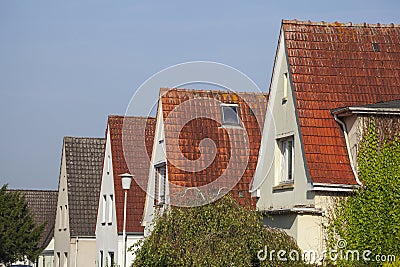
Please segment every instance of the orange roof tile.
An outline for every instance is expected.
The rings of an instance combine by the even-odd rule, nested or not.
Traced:
[[[108,116],[108,128],[110,132],[112,155],[112,161],[114,177],[114,184],[115,200],[117,220],[117,226],[118,232],[123,232],[123,227],[124,193],[122,187],[120,174],[129,173],[141,178],[148,177],[149,169],[149,160],[151,155],[155,129],[155,118],[137,117]],[[145,230],[141,225],[141,221],[145,203],[146,193],[133,179],[127,195],[127,213],[126,232],[142,232]],[[145,147],[142,145],[143,139],[143,135],[145,135]]]
[[[237,181],[231,192],[241,205],[249,204],[256,205],[249,192],[249,187],[253,177],[257,162],[267,102],[267,95],[260,93],[237,93],[220,91],[175,89],[160,89],[164,126],[168,176],[169,182],[175,185],[187,187],[200,187],[209,184],[217,179],[226,179],[226,184]],[[238,113],[243,127],[221,127],[220,119],[221,113],[220,103],[238,104]],[[206,145],[202,146],[201,142],[209,138],[215,143],[216,151],[212,146]],[[174,192],[170,185],[171,203],[174,203],[174,196],[178,195],[179,190]],[[249,139],[242,139],[245,135]],[[244,195],[239,198],[239,193]],[[245,166],[239,166],[241,162]]]
[[[361,105],[400,99],[400,25],[361,24],[323,23],[292,21],[283,20],[282,25],[288,57],[289,68],[294,89],[295,100],[306,159],[308,167],[312,180],[317,183],[348,184],[357,184],[351,169],[343,133],[330,112],[331,109],[347,106]]]

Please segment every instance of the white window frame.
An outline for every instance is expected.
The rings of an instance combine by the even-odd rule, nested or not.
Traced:
[[[278,183],[293,183],[294,179],[294,159],[295,161],[294,154],[295,154],[294,139],[293,135],[284,138],[278,139],[279,155]]]
[[[64,226],[63,224],[64,228],[62,229],[67,230],[67,224],[68,216],[68,212],[67,205],[65,205],[64,214],[64,220],[63,222]]]
[[[109,153],[107,156],[107,160],[106,158],[107,162],[107,175],[109,175],[110,174],[111,166],[110,167],[111,163],[111,159]]]
[[[282,102],[284,105],[288,99],[288,92],[289,82],[288,73],[286,72],[284,73],[283,74],[283,89]]]
[[[62,206],[59,206],[59,212],[60,210],[59,215],[59,230],[60,232],[63,228],[63,224],[62,226],[64,220],[63,219],[63,215],[64,217]]]
[[[221,109],[221,121],[223,126],[241,126],[240,123],[239,109],[239,105],[237,104],[227,104],[223,103],[220,105]],[[234,107],[236,108],[236,113],[237,123],[229,123],[225,122],[224,112],[224,108],[228,108],[227,107],[231,108]]]
[[[107,195],[103,194],[102,197],[102,215],[101,219],[102,217],[101,223],[104,225],[106,222],[106,216],[107,200]]]
[[[114,199],[112,194],[109,195],[108,208],[108,224],[111,225],[113,220],[113,205]]]
[[[167,180],[166,165],[167,164],[163,163],[155,166],[155,204],[158,205],[162,205],[166,204],[166,194]],[[161,168],[164,172],[164,176],[160,172]]]
[[[63,265],[64,267],[68,267],[68,253],[66,252],[64,252],[64,260]]]
[[[56,267],[60,267],[61,265],[61,253],[59,252],[56,253],[57,257],[56,262]]]

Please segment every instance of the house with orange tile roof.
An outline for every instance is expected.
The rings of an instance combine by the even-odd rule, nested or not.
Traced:
[[[100,187],[100,191],[98,195],[97,220],[95,228],[96,236],[96,266],[100,267],[111,266],[124,266],[124,257],[126,257],[126,266],[130,266],[134,258],[134,254],[126,251],[130,247],[144,236],[144,229],[141,224],[142,217],[146,195],[146,187],[149,170],[149,165],[153,143],[155,123],[155,118],[145,117],[135,117],[117,116],[113,115],[108,117],[106,136],[106,141],[102,169]],[[130,188],[127,192],[126,213],[126,235],[124,234],[124,192],[120,175],[126,173],[130,173],[134,178],[131,182]],[[126,240],[122,240],[125,236]]]
[[[229,192],[241,205],[250,205],[255,207],[255,200],[248,191],[255,171],[263,126],[267,100],[267,95],[262,93],[237,93],[228,91],[206,90],[173,89],[161,88],[158,104],[156,127],[147,188],[147,194],[142,223],[147,234],[152,230],[152,220],[156,212],[161,211],[168,205],[189,207],[202,205],[218,199]]]
[[[357,175],[357,151],[362,134],[360,126],[366,117],[386,115],[398,116],[399,106],[400,92],[400,25],[395,25],[338,23],[289,21],[285,20],[282,23],[270,87],[270,92],[266,118],[258,163],[251,189],[253,196],[257,197],[257,208],[268,213],[271,217],[265,218],[265,223],[270,226],[282,228],[295,238],[302,249],[322,250],[324,246],[324,225],[327,221],[327,212],[335,196],[346,196],[356,187],[363,186]]]

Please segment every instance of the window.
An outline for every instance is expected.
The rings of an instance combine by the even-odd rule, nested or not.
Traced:
[[[113,195],[109,195],[108,210],[108,224],[110,225],[112,224],[113,214]]]
[[[238,197],[240,198],[244,198],[245,197],[245,193],[244,190],[239,190],[238,193]]]
[[[279,178],[279,182],[293,182],[293,178],[294,166],[293,162],[294,160],[294,145],[293,136],[290,137],[281,139],[280,138],[278,143],[280,152]]]
[[[67,222],[68,218],[67,205],[65,205],[64,214],[64,223],[63,221],[64,226],[64,230],[68,229],[67,228]]]
[[[115,266],[114,256],[114,252],[109,252],[109,254],[110,266],[113,267]]]
[[[63,217],[64,216],[62,206],[60,206],[59,221],[59,230],[60,232],[63,228],[63,224],[62,226],[64,220]]]
[[[240,126],[240,123],[238,113],[238,105],[236,104],[221,104],[222,124],[225,125],[235,125]]]
[[[64,254],[64,265],[62,266],[67,267],[68,267],[68,254],[66,251]]]
[[[110,161],[110,155],[107,155],[107,174],[111,173],[110,172],[110,167],[111,161],[110,163],[111,159]]]
[[[61,265],[61,259],[60,252],[57,252],[56,267],[60,267]]]
[[[289,84],[288,73],[284,73],[283,76],[283,91],[282,100],[282,104],[286,103],[288,98],[288,86]]]
[[[107,200],[107,196],[105,195],[103,195],[102,202],[102,219],[101,223],[104,225],[106,222],[106,214]]]
[[[166,166],[167,165],[163,164],[159,166],[156,166],[155,181],[155,205],[161,205],[165,204],[166,196]]]
[[[103,252],[101,249],[100,254],[99,258],[100,256],[99,261],[99,267],[103,267],[104,265],[104,260],[103,262],[104,257],[103,259],[104,255],[103,257]]]

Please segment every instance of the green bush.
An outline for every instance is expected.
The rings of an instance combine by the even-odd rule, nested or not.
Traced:
[[[265,248],[278,250],[283,249],[287,251],[295,250],[300,251],[294,240],[282,231],[265,227],[261,221],[262,216],[259,212],[239,206],[229,195],[208,205],[188,208],[173,207],[166,211],[155,219],[155,224],[151,235],[144,240],[136,252],[136,258],[133,265],[138,266],[299,266],[303,264],[298,262],[266,261],[259,261],[256,254]]]

